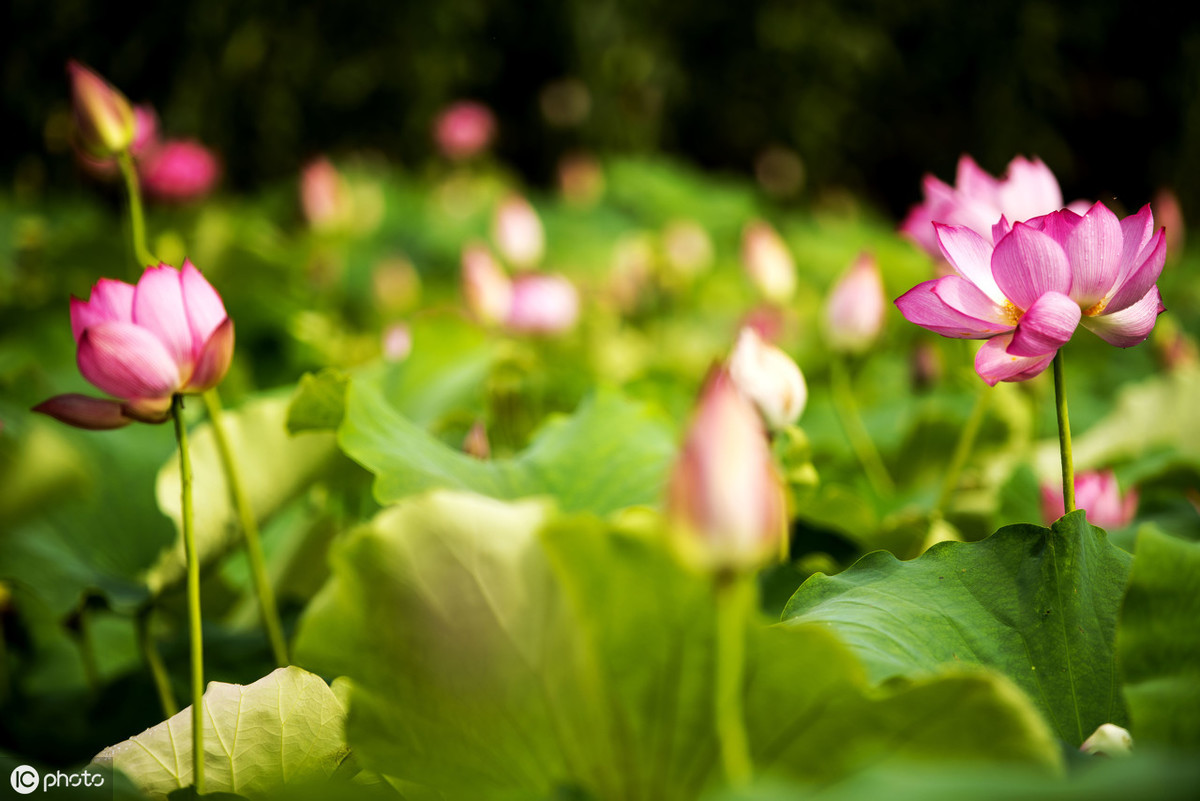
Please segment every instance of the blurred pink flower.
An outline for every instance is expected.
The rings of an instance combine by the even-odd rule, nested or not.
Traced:
[[[1153,219],[1149,205],[1121,221],[1099,202],[1081,216],[1067,209],[1011,226],[1003,216],[995,227],[995,246],[967,227],[935,224],[941,250],[957,273],[920,284],[895,301],[902,314],[911,322],[948,337],[988,340],[977,354],[975,365],[979,375],[991,386],[1000,381],[1023,381],[1042,372],[1080,324],[1117,347],[1129,347],[1146,340],[1163,308],[1156,284],[1165,260],[1164,231],[1153,232]]]
[[[142,184],[148,196],[164,201],[183,202],[197,199],[211,192],[219,177],[220,167],[216,155],[196,140],[168,140],[148,149],[139,159],[138,169]]]
[[[1115,476],[1111,470],[1078,473],[1075,477],[1075,498],[1077,508],[1086,510],[1088,520],[1093,524],[1106,529],[1116,529],[1126,526],[1133,520],[1138,504],[1138,492],[1132,488],[1122,497]],[[1061,483],[1049,482],[1042,484],[1041,489],[1043,516],[1047,524],[1053,523],[1065,514]]]
[[[513,284],[485,244],[471,243],[464,247],[461,260],[463,294],[468,309],[476,320],[486,325],[499,325],[508,319],[513,303]]]
[[[493,238],[502,257],[513,266],[519,269],[532,269],[541,261],[544,250],[544,233],[541,221],[532,205],[520,195],[510,194],[497,206],[492,227]]]
[[[93,71],[73,59],[66,64],[72,91],[72,113],[74,142],[77,148],[95,158],[112,157],[128,149],[134,140],[135,117],[131,105],[122,93]]]
[[[136,286],[110,279],[98,280],[87,302],[71,298],[71,326],[77,345],[77,363],[84,378],[119,401],[74,394],[56,396],[33,408],[37,411],[79,428],[108,429],[120,427],[134,421],[164,422],[175,394],[201,393],[217,385],[225,375],[233,355],[234,331],[219,295],[190,261],[185,261],[181,271],[167,265],[147,268]]]
[[[413,345],[411,329],[404,323],[395,323],[388,326],[384,331],[382,337],[383,360],[390,362],[402,362],[410,355]]]
[[[761,220],[755,220],[744,227],[742,234],[742,262],[747,275],[763,297],[774,303],[785,304],[792,298],[796,287],[796,274],[794,262],[782,238],[770,224]]]
[[[579,295],[573,284],[565,276],[554,274],[527,273],[516,277],[512,283],[512,299],[505,325],[509,330],[526,333],[553,334],[564,332],[574,327],[579,317]]]
[[[434,137],[438,147],[445,156],[453,160],[462,160],[477,155],[488,147],[494,137],[496,129],[495,117],[488,107],[475,101],[458,101],[445,108],[438,116],[434,125]]]
[[[743,327],[729,361],[729,374],[736,387],[756,405],[770,429],[781,429],[796,422],[804,410],[807,400],[807,387],[803,375],[795,362],[781,349],[763,340],[753,327]]]
[[[345,181],[330,160],[324,156],[312,161],[302,169],[300,184],[300,192],[302,209],[305,217],[311,227],[320,230],[332,227],[346,218],[349,212],[349,199]]]
[[[873,255],[864,252],[852,264],[832,288],[825,307],[824,328],[827,341],[833,350],[854,353],[860,353],[868,349],[877,339],[883,326],[886,303],[883,284],[878,265]]]

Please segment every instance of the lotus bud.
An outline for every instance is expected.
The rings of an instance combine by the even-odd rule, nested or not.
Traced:
[[[438,147],[447,158],[457,161],[470,158],[484,151],[490,144],[495,134],[496,124],[495,116],[485,105],[472,101],[459,101],[449,106],[438,115],[434,125],[434,138]]]
[[[408,325],[403,323],[396,323],[387,327],[383,333],[382,340],[383,357],[386,361],[395,363],[404,361],[411,352],[413,343],[411,331]]]
[[[1094,525],[1107,529],[1118,529],[1127,525],[1135,518],[1138,502],[1138,492],[1132,488],[1122,497],[1114,474],[1111,470],[1078,472],[1075,476],[1075,499],[1077,508],[1086,510],[1088,520]],[[1041,490],[1043,514],[1047,525],[1065,515],[1065,506],[1062,498],[1061,487],[1057,482],[1042,483]]]
[[[755,221],[744,227],[742,239],[742,257],[743,265],[753,284],[768,301],[782,305],[791,300],[796,288],[796,278],[794,262],[782,239],[772,226],[764,221]]]
[[[1099,726],[1093,734],[1087,738],[1080,747],[1080,751],[1086,754],[1101,757],[1125,757],[1131,755],[1133,744],[1133,739],[1127,730],[1114,724],[1107,723]]]
[[[134,135],[129,151],[136,161],[140,159],[159,145],[157,115],[152,106],[143,104],[134,107]],[[96,178],[107,179],[116,177],[118,173],[116,158],[111,156],[100,158],[93,156],[82,150],[77,148],[76,155],[83,168]]]
[[[1165,230],[1166,245],[1169,262],[1178,260],[1184,246],[1186,227],[1182,212],[1182,208],[1176,193],[1169,188],[1163,187],[1156,192],[1151,204],[1153,211],[1154,217]]]
[[[302,209],[305,217],[311,227],[318,230],[328,229],[337,225],[349,216],[349,192],[344,180],[330,160],[324,156],[311,162],[302,169],[300,184],[300,193]]]
[[[729,362],[729,374],[736,388],[757,406],[770,429],[778,430],[795,423],[802,413],[807,401],[807,387],[801,371],[794,361],[779,348],[763,340],[753,328],[745,327],[741,331]]]
[[[763,423],[750,401],[739,392],[726,369],[717,369],[710,375],[684,439],[682,452],[669,479],[667,509],[682,556],[697,566],[717,572],[752,570],[779,552],[781,539],[786,533],[784,485],[774,465]]]
[[[474,458],[481,460],[488,460],[491,453],[489,439],[483,421],[477,420],[468,432],[463,443],[463,451]]]
[[[93,157],[111,157],[128,150],[134,139],[135,131],[135,114],[129,102],[122,93],[90,69],[73,60],[67,65],[72,87],[72,107],[76,145]]]
[[[507,320],[513,304],[513,288],[511,280],[506,276],[486,245],[476,243],[465,246],[462,256],[462,285],[466,304],[472,315],[480,322],[486,325],[499,325]]]
[[[185,202],[198,199],[208,194],[214,187],[220,175],[220,164],[215,154],[198,142],[191,140],[168,140],[146,153],[139,161],[138,169],[142,184],[148,196],[162,201]]]
[[[544,234],[541,221],[531,204],[525,199],[517,195],[510,195],[498,206],[493,222],[493,237],[502,257],[515,267],[521,269],[531,269],[541,261],[544,250]]]
[[[573,284],[565,276],[529,273],[516,277],[512,284],[512,301],[505,327],[511,330],[524,333],[557,334],[573,328],[579,317],[579,295]]]
[[[877,262],[871,254],[861,254],[834,286],[827,301],[824,318],[826,335],[829,346],[837,352],[862,353],[874,344],[883,326],[886,302],[882,280]]]

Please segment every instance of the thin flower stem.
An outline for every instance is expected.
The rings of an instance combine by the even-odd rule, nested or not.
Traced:
[[[1063,351],[1061,347],[1054,357],[1053,366],[1060,448],[1064,506],[1066,514],[1076,510],[1071,438],[1065,384]]]
[[[144,658],[153,678],[165,719],[173,717],[179,710],[168,676],[151,629],[152,607],[147,607],[136,616],[136,625],[138,641]]]
[[[202,394],[219,455],[244,536],[247,554],[251,570],[252,581],[258,600],[262,619],[276,663],[282,667],[289,665],[289,658],[272,586],[267,572],[256,518],[250,501],[246,492],[222,417],[222,406],[216,388]]]
[[[859,461],[862,466],[875,493],[880,496],[889,495],[894,492],[895,485],[861,418],[853,393],[846,367],[841,357],[835,355],[831,362],[832,391],[834,398],[834,404],[843,428]]]
[[[752,577],[739,574],[718,577],[716,587],[716,671],[714,691],[716,731],[725,775],[731,787],[744,787],[751,781],[753,770],[744,722],[743,701],[745,662],[746,618],[753,607],[756,586]]]
[[[187,598],[191,660],[193,785],[198,795],[203,793],[204,786],[203,735],[203,651],[200,598],[200,571],[193,524],[192,493],[192,475],[186,428],[183,419],[183,396],[176,394],[173,399],[172,408],[176,437],[179,445],[181,486],[181,516],[186,560]]]
[[[989,386],[981,384],[975,403],[968,419],[960,433],[950,464],[946,471],[934,512],[939,515],[944,512],[954,491],[957,489],[963,469],[973,447],[982,423],[985,418],[992,394]]]
[[[157,260],[149,250],[146,243],[145,225],[139,180],[129,152],[124,151],[118,155],[118,164],[124,180],[129,202],[131,237],[134,253],[140,267],[144,268],[156,264]]]

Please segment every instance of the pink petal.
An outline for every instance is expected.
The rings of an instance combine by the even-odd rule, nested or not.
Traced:
[[[948,276],[943,278],[924,282],[910,290],[895,301],[897,307],[908,321],[944,336],[956,338],[986,338],[997,333],[995,324],[967,314],[948,304],[939,291],[940,284],[951,279],[973,288],[971,284],[959,276]],[[951,290],[946,295],[959,299]],[[1013,326],[1007,325],[1002,330],[1010,330]],[[986,299],[980,291],[979,295]]]
[[[1080,321],[1081,311],[1077,303],[1065,295],[1049,292],[1038,298],[1019,321],[1011,344],[1007,350],[1009,355],[1026,357],[1043,356],[1048,353],[1052,354],[1069,341]]]
[[[198,393],[206,391],[220,383],[230,366],[234,349],[234,334],[233,321],[226,317],[205,343],[197,360],[195,370],[183,391]]]
[[[999,221],[992,226],[992,243],[998,242],[1012,230],[1012,225],[1008,220],[1006,216],[1002,215]],[[989,265],[989,274],[990,272],[990,263]]]
[[[77,361],[80,371],[85,378],[100,389],[118,398],[158,398],[170,395],[177,390],[180,381],[179,368],[161,341],[151,332],[137,325],[121,322],[106,322],[87,328],[81,338],[77,354]]]
[[[156,398],[143,398],[130,400],[123,404],[123,411],[126,416],[143,423],[159,424],[166,421],[170,415],[173,396],[164,396]]]
[[[134,289],[132,285],[117,280],[102,278],[93,287],[89,300],[85,302],[72,297],[70,305],[72,332],[77,344],[84,329],[97,323],[110,321],[131,322]]]
[[[1082,221],[1083,217],[1069,210],[1061,210],[1029,220],[1026,224],[1048,235],[1065,249],[1069,238]]]
[[[205,343],[227,316],[221,297],[195,266],[185,258],[181,271],[181,288],[193,345],[192,359],[198,359]]]
[[[1128,216],[1121,221],[1123,241],[1120,265],[1115,285],[1120,283],[1140,265],[1144,262],[1148,253],[1147,249],[1153,232],[1154,221],[1150,205],[1146,204],[1134,215]]]
[[[133,304],[133,322],[158,338],[181,370],[185,371],[193,363],[193,344],[183,297],[180,273],[169,265],[161,264],[157,266],[146,269],[136,287]]]
[[[108,430],[120,428],[134,421],[130,418],[125,416],[120,402],[71,393],[53,397],[32,408],[32,411],[47,415],[74,427],[90,430]]]
[[[1087,309],[1100,301],[1114,284],[1118,277],[1123,244],[1123,235],[1120,223],[1115,215],[1101,203],[1097,202],[1066,235],[1065,241],[1061,240],[1070,262],[1072,277],[1071,297],[1079,305]]]
[[[1109,343],[1117,347],[1127,348],[1141,343],[1149,336],[1155,324],[1158,314],[1165,310],[1158,287],[1153,287],[1142,299],[1120,311],[1091,317],[1083,317],[1081,324]]]
[[[981,326],[980,330],[992,334],[1013,330],[1013,320],[1003,305],[996,303],[974,284],[962,277],[955,275],[950,275],[937,280],[933,289],[934,294],[950,308],[978,321]]]
[[[1159,229],[1146,248],[1150,252],[1143,262],[1127,277],[1119,285],[1104,309],[1108,314],[1120,312],[1142,299],[1156,283],[1164,267],[1166,252],[1165,229]]]
[[[1015,222],[1025,220],[1059,210],[1062,206],[1062,196],[1058,183],[1051,170],[1040,159],[1028,160],[1019,156],[1010,163],[1005,179],[1001,181],[997,191],[997,202],[1007,217]]]
[[[972,283],[998,304],[1003,304],[1005,297],[994,279],[991,268],[992,246],[981,235],[967,227],[945,225],[935,222],[934,224],[940,248],[947,259],[963,277]]]
[[[957,165],[956,178],[956,190],[970,197],[983,198],[994,201],[1000,182],[980,167],[971,156],[965,154],[960,157]]]
[[[982,379],[992,387],[1001,381],[1024,381],[1039,374],[1053,361],[1054,353],[1039,357],[1021,357],[1009,354],[1007,350],[1011,343],[1013,334],[1006,334],[989,339],[977,353],[975,361],[975,369]]]
[[[1047,292],[1069,293],[1071,286],[1070,264],[1063,249],[1053,238],[1022,223],[1016,223],[1011,232],[997,244],[991,260],[993,276],[1004,295],[1023,311],[1029,309],[1038,298]]]

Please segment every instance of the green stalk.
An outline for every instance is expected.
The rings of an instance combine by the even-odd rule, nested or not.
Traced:
[[[256,518],[242,480],[222,418],[222,408],[219,396],[214,388],[202,394],[208,415],[219,455],[244,536],[251,572],[252,580],[258,600],[262,619],[276,663],[282,667],[289,665],[289,658],[272,586],[267,572]]]
[[[170,684],[169,678],[151,631],[151,623],[152,607],[147,607],[136,616],[136,628],[140,649],[153,678],[165,719],[173,717],[178,711],[178,705]]]
[[[1076,510],[1071,439],[1063,364],[1063,349],[1059,348],[1054,358],[1053,367],[1061,461],[1064,506],[1066,514]]]
[[[131,238],[136,258],[142,268],[157,264],[157,260],[149,250],[146,244],[145,225],[139,181],[129,151],[124,151],[117,156],[118,164],[123,177],[129,202]]]
[[[960,434],[949,466],[946,472],[934,511],[937,514],[942,514],[948,504],[951,496],[957,487],[963,470],[973,447],[991,399],[991,388],[984,383],[980,388],[972,411]]]
[[[836,409],[843,428],[859,461],[862,466],[875,493],[880,496],[891,495],[894,491],[895,485],[861,418],[852,390],[849,377],[841,357],[836,354],[831,361],[832,390]]]
[[[745,663],[746,619],[754,604],[755,585],[752,577],[736,574],[717,577],[716,590],[716,669],[714,693],[715,724],[724,771],[729,785],[735,788],[747,786],[752,778],[753,769],[744,722],[743,700]]]
[[[192,493],[192,475],[186,428],[183,419],[183,396],[178,394],[173,397],[172,408],[176,436],[179,445],[181,486],[181,514],[186,561],[187,597],[190,648],[191,652],[193,785],[197,795],[203,794],[203,693],[204,689],[203,672],[203,650],[200,599],[200,571],[193,524]]]

